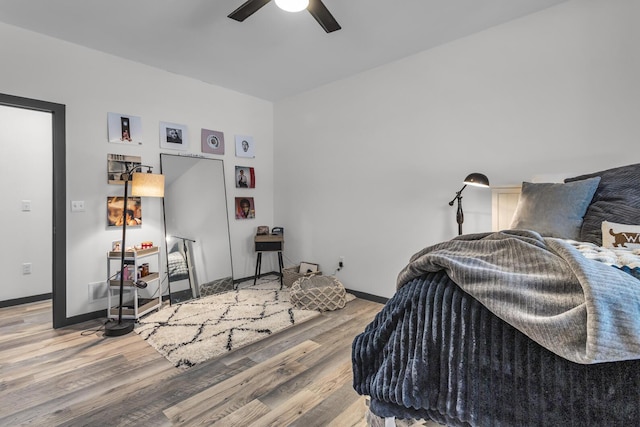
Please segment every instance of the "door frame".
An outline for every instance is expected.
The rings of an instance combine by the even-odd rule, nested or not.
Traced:
[[[66,181],[66,132],[65,105],[0,93],[0,105],[52,113],[52,151],[53,171],[52,178],[53,182],[52,189],[52,288],[53,328],[58,328],[70,324],[66,315]]]

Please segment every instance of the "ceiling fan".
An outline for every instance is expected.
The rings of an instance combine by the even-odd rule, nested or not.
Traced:
[[[299,5],[289,9],[287,7],[286,2],[282,0],[276,0],[276,4],[282,9],[290,11],[300,11],[306,8],[327,33],[339,30],[341,27],[326,7],[321,0],[303,0],[293,1]],[[235,10],[228,17],[237,21],[241,22],[256,12],[272,0],[248,0]]]

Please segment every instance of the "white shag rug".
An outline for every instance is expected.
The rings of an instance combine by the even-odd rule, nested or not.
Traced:
[[[268,337],[272,334],[320,315],[319,311],[300,310],[293,307],[289,301],[289,288],[280,289],[280,283],[277,279],[265,282],[262,280],[254,286],[240,287],[236,290],[214,295],[183,303],[165,307],[139,320],[134,330],[159,352],[178,367],[186,368]]]

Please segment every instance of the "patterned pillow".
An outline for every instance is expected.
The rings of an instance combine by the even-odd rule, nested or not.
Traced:
[[[585,214],[580,234],[579,241],[591,242],[598,245],[602,244],[601,226],[603,221],[609,221],[627,224],[640,224],[640,164],[627,165],[594,173],[566,179],[565,182],[571,182],[599,176],[601,180],[591,203]]]
[[[640,226],[636,225],[631,225],[621,224],[605,221],[603,221],[601,226],[602,234],[602,246],[608,248],[620,247],[625,248],[640,248]]]

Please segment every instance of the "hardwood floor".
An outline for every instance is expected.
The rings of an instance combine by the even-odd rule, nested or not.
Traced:
[[[176,368],[135,333],[113,338],[103,338],[102,319],[56,330],[51,328],[51,303],[42,302],[0,309],[0,426],[30,425],[45,426],[116,426],[133,425],[156,426],[191,425],[216,426],[365,426],[365,400],[352,389],[351,342],[381,308],[380,304],[357,299],[341,310],[330,312],[244,348],[186,370]]]

